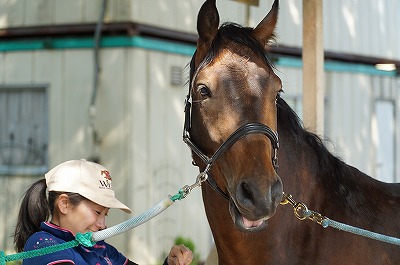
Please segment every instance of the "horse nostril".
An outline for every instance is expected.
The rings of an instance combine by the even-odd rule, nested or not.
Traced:
[[[256,181],[252,181],[248,179],[243,179],[238,185],[236,191],[236,201],[237,205],[240,209],[252,212],[255,216],[264,214],[271,211],[276,205],[280,203],[282,196],[282,182],[278,176],[276,179],[270,182],[265,180],[260,183]]]
[[[245,207],[253,206],[254,204],[254,195],[250,186],[246,181],[244,181],[238,186],[237,197],[241,205]]]
[[[249,211],[256,216],[260,214],[266,210],[268,204],[265,199],[269,197],[267,194],[263,194],[263,190],[258,182],[253,181],[249,180],[242,180],[240,184],[238,185],[236,194],[236,198],[237,206],[243,210]]]

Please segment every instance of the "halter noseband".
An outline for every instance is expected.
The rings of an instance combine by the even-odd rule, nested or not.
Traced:
[[[228,149],[236,142],[240,139],[249,134],[253,134],[257,133],[266,135],[270,140],[273,148],[273,152],[272,163],[276,172],[278,168],[278,164],[277,151],[279,147],[279,143],[277,134],[273,130],[267,126],[263,124],[259,123],[249,123],[244,125],[240,127],[231,134],[221,145],[214,153],[210,158],[195,144],[191,140],[189,131],[191,126],[191,114],[190,91],[185,100],[185,117],[183,133],[183,140],[189,147],[206,165],[205,169],[202,173],[207,174],[214,162]],[[228,200],[229,196],[220,189],[212,178],[208,177],[207,181],[211,186],[215,190]]]

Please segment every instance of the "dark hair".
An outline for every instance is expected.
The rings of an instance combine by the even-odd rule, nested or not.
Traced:
[[[29,189],[25,192],[18,215],[17,223],[14,234],[14,242],[16,251],[19,252],[23,251],[25,243],[29,236],[38,231],[39,231],[40,223],[49,219],[55,208],[55,200],[62,194],[67,194],[72,205],[77,205],[85,198],[76,193],[54,191],[50,191],[47,199],[46,192],[47,187],[45,179],[41,179],[32,184]]]

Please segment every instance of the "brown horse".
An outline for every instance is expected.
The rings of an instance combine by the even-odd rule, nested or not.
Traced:
[[[219,27],[219,16],[214,0],[207,0],[199,11],[197,26],[199,37],[195,54],[191,62],[189,92],[187,100],[184,139],[192,150],[194,163],[202,171],[207,170],[209,177],[207,183],[202,185],[202,193],[207,216],[216,244],[220,264],[400,264],[400,247],[333,229],[324,228],[310,221],[299,221],[294,217],[292,208],[288,206],[278,206],[282,198],[283,189],[297,200],[305,203],[310,209],[320,212],[334,220],[372,231],[396,237],[400,237],[400,185],[379,182],[336,158],[324,146],[320,138],[304,129],[297,116],[280,96],[282,87],[280,79],[275,75],[267,51],[277,22],[279,2],[275,1],[270,12],[254,29],[242,27],[232,23],[226,23]],[[279,169],[276,157],[278,142],[279,134]]]

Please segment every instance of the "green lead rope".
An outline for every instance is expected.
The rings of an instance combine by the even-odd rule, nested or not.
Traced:
[[[81,244],[86,247],[92,247],[97,242],[92,241],[92,232],[88,232],[84,234],[78,233],[75,239],[64,243],[51,246],[44,248],[28,251],[9,255],[5,255],[4,251],[0,251],[0,265],[6,265],[6,262],[31,258],[48,254],[63,250],[70,248],[76,247]]]

